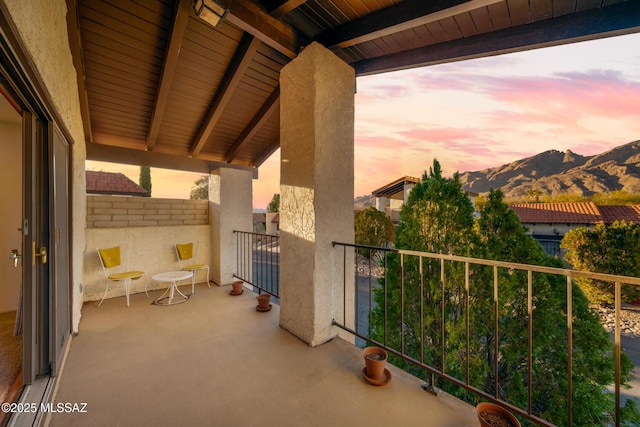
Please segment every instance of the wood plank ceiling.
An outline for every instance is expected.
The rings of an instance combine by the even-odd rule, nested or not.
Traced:
[[[357,76],[472,58],[594,38],[640,31],[640,0],[403,0],[223,0],[230,12],[221,26],[213,28],[194,15],[193,0],[66,0],[74,15],[69,21],[72,51],[76,63],[89,159],[148,165],[201,172],[208,172],[222,165],[255,169],[279,147],[279,72],[308,43],[319,42],[355,68]]]

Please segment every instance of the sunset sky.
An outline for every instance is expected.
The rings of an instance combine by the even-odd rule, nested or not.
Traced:
[[[420,177],[436,157],[446,175],[498,166],[551,149],[572,151],[582,155],[592,155],[640,139],[640,34],[625,36],[519,53],[358,78],[355,111],[355,196],[369,194],[375,189],[405,175]],[[188,198],[191,187],[200,175],[152,169],[153,197]],[[279,150],[259,168],[259,179],[254,181],[253,192],[254,208],[264,208],[279,189]],[[89,170],[121,171],[137,182],[140,168],[92,162],[86,162]]]

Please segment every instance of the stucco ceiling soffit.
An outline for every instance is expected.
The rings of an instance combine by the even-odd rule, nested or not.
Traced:
[[[162,70],[153,111],[146,140],[146,150],[152,151],[156,143],[169,96],[172,82],[175,76],[178,59],[189,17],[192,0],[179,0],[176,8],[175,15],[170,38],[164,58]]]
[[[351,64],[356,69],[356,75],[360,76],[476,58],[588,40],[600,37],[613,36],[638,32],[640,28],[640,2],[630,1],[565,15],[554,18],[508,28],[487,33],[404,51],[384,56],[357,61]]]
[[[212,133],[215,126],[222,116],[224,109],[232,98],[235,91],[242,77],[252,61],[261,43],[260,40],[249,34],[245,34],[242,39],[232,59],[229,67],[214,97],[210,107],[202,123],[195,139],[189,153],[190,157],[197,157]]]
[[[398,4],[382,9],[338,27],[327,31],[317,37],[317,41],[329,48],[344,48],[393,34],[480,8],[504,1],[505,0],[439,0],[435,1],[413,0],[407,0]]]

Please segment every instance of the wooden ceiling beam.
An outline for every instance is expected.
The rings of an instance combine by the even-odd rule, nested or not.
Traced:
[[[279,135],[257,158],[253,160],[253,165],[256,169],[263,164],[280,146],[280,140]]]
[[[302,42],[298,34],[294,28],[268,14],[256,1],[248,0],[224,0],[230,10],[225,20],[260,40],[265,44],[284,55],[292,59],[298,55]]]
[[[600,38],[640,32],[640,2],[630,1],[518,26],[435,45],[404,51],[395,54],[355,62],[351,64],[355,69],[357,76],[367,75],[471,59],[578,42]]]
[[[223,168],[230,168],[251,171],[254,178],[257,178],[258,170],[252,166],[231,165],[226,163],[200,159],[196,159],[168,154],[97,144],[87,144],[87,160],[101,161],[113,163],[155,167],[159,168],[207,174],[217,169]]]
[[[274,112],[279,111],[279,103],[280,91],[278,86],[272,93],[248,125],[225,154],[225,162],[229,163],[233,161],[238,154],[242,147],[248,143]]]
[[[86,75],[84,67],[84,60],[81,39],[77,0],[67,0],[67,22],[69,42],[73,62],[76,72],[80,109],[85,137],[85,142],[91,143],[93,140],[91,125],[91,118],[87,91],[86,82]]]
[[[196,136],[189,153],[190,157],[197,157],[211,134],[216,124],[220,119],[225,108],[232,97],[241,79],[261,44],[260,40],[249,34],[245,34],[241,40],[228,69],[214,97],[209,110]]]
[[[295,9],[306,3],[309,0],[287,0],[281,5],[269,13],[275,18],[279,18],[285,15]]]
[[[148,151],[152,151],[156,143],[157,139],[169,96],[171,87],[175,74],[178,59],[189,17],[192,0],[179,0],[177,6],[171,34],[165,55],[154,107],[146,139],[146,147]]]
[[[350,22],[342,26],[329,30],[318,36],[316,41],[329,48],[344,48],[413,28],[493,4],[505,1],[503,0],[438,0],[434,1],[414,0],[407,0],[396,5],[385,8]]]

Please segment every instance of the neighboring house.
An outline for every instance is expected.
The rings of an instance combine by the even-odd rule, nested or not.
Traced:
[[[407,176],[404,176],[388,184],[373,191],[372,193],[375,197],[375,205],[378,210],[385,213],[396,224],[399,220],[400,211],[402,207],[408,200],[409,194],[414,187],[420,180],[419,178]],[[466,192],[475,208],[475,200],[478,194],[467,191]]]
[[[275,212],[277,213],[266,213],[266,234],[273,235],[279,235],[280,226],[279,225],[279,213]]]
[[[121,173],[117,173],[97,171],[86,171],[86,194],[111,195],[131,196],[146,197],[150,197],[149,193],[142,187]]]
[[[515,204],[510,206],[519,217],[522,224],[527,227],[528,233],[538,240],[548,254],[555,255],[560,255],[560,242],[568,231],[580,227],[594,228],[598,223],[611,224],[616,221],[624,220],[628,222],[640,223],[640,205],[628,206],[599,206],[592,202],[573,202],[569,203],[543,203]]]
[[[253,228],[254,232],[259,233],[265,233],[266,231],[266,214],[263,212],[253,212]]]

